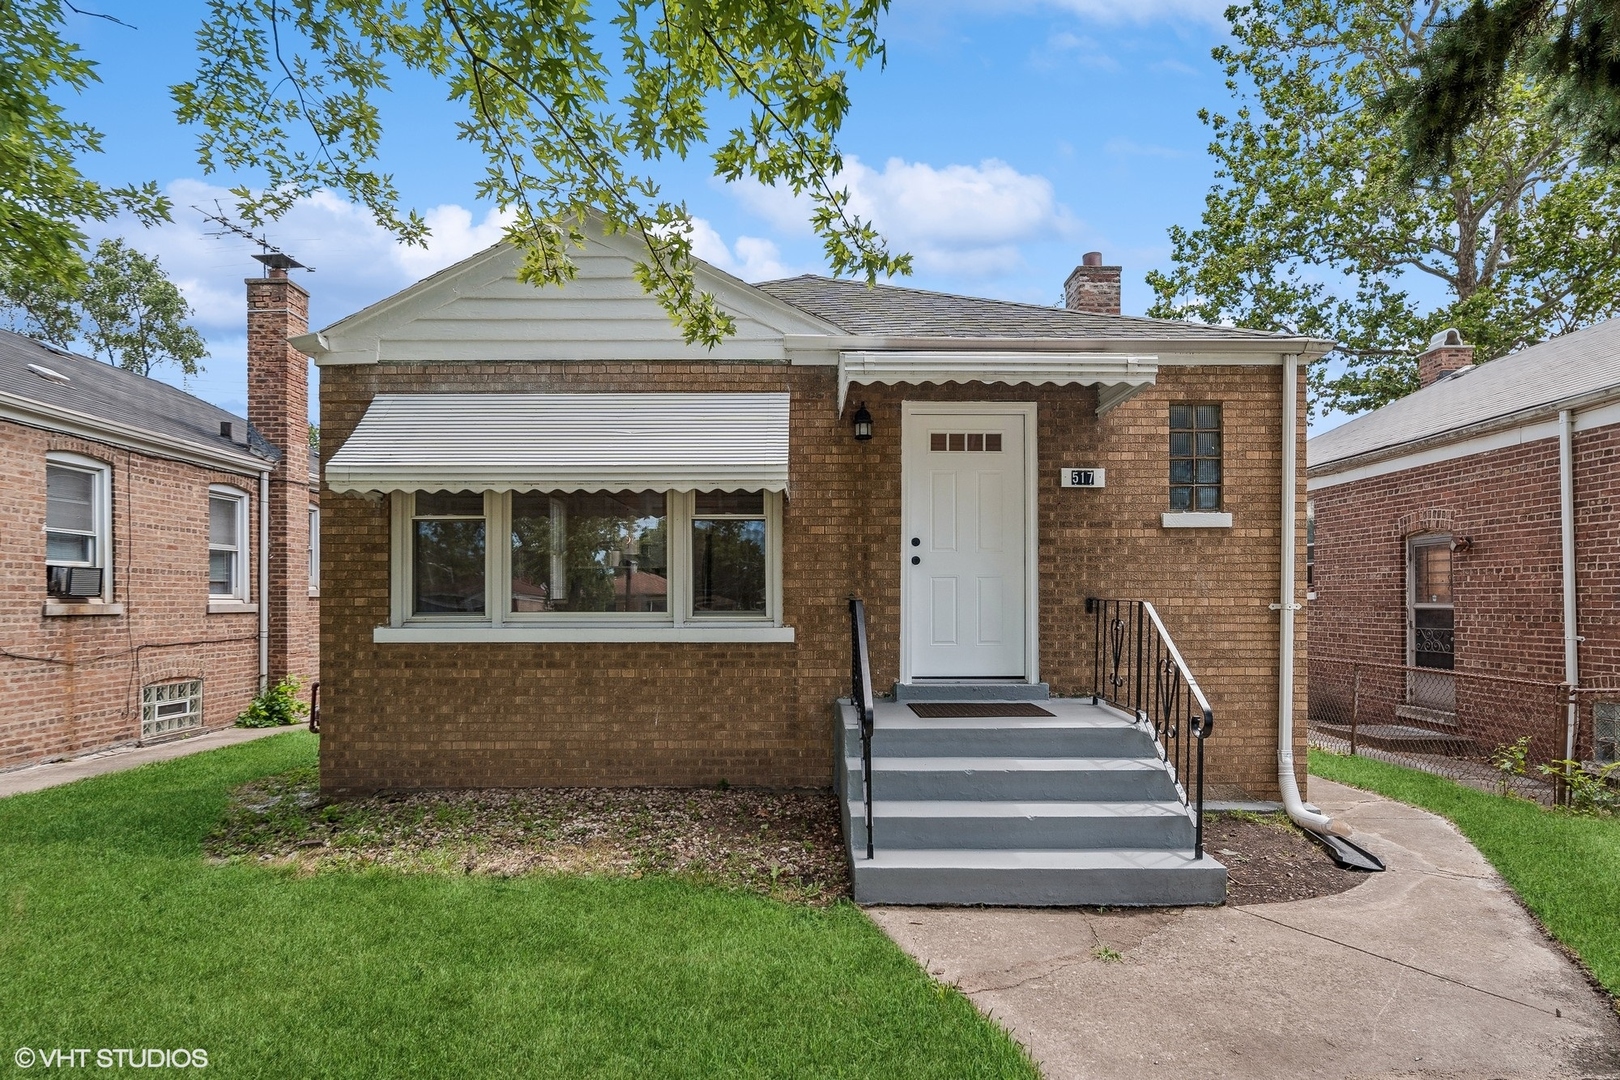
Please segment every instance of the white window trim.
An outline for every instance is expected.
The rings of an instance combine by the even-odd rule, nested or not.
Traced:
[[[1166,511],[1161,514],[1161,523],[1163,528],[1230,528],[1234,525],[1232,512],[1189,511]]]
[[[320,597],[320,511],[318,505],[312,504],[309,507],[309,572],[308,597]]]
[[[767,611],[762,615],[726,616],[692,614],[691,534],[694,502],[693,492],[668,492],[669,568],[668,612],[516,613],[509,611],[511,491],[485,491],[486,553],[486,611],[481,614],[417,616],[412,612],[412,561],[414,491],[396,491],[391,494],[390,593],[390,625],[374,629],[375,642],[477,642],[481,641],[592,642],[676,641],[683,642],[793,642],[793,629],[782,624],[782,493],[765,491],[767,546]]]
[[[208,490],[209,511],[207,521],[212,522],[211,502],[216,498],[230,500],[235,505],[237,545],[233,548],[217,547],[209,536],[208,547],[210,558],[215,550],[233,550],[236,559],[235,588],[230,594],[215,594],[208,590],[210,608],[223,607],[231,611],[240,611],[248,603],[251,595],[250,582],[251,549],[249,528],[248,493],[241,489],[226,485],[212,484]]]
[[[45,565],[88,566],[99,567],[102,571],[102,589],[99,599],[101,603],[109,603],[113,596],[111,466],[106,462],[86,456],[67,452],[47,452],[46,465],[67,468],[92,474],[95,521],[94,537],[97,557],[94,562],[52,562],[46,557]],[[42,539],[46,530],[42,527],[41,533]]]

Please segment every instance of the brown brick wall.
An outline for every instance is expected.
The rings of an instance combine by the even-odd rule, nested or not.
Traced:
[[[1280,384],[1276,367],[1161,368],[1159,385],[1098,419],[1090,388],[980,386],[859,388],[876,420],[876,438],[859,444],[835,409],[834,369],[750,364],[584,363],[333,366],[322,370],[323,457],[337,451],[377,392],[787,391],[792,394],[791,495],[783,515],[784,620],[797,631],[792,645],[375,644],[371,630],[389,618],[388,501],[326,493],[322,541],[323,787],[332,792],[437,786],[733,783],[777,787],[828,786],[832,775],[830,700],[847,690],[847,594],[857,591],[868,601],[875,684],[886,689],[898,671],[901,400],[1039,401],[1041,671],[1057,693],[1090,691],[1092,630],[1082,606],[1087,595],[1146,597],[1157,604],[1216,707],[1217,733],[1208,746],[1212,782],[1262,797],[1275,795],[1277,614],[1267,608],[1277,597]],[[1158,517],[1167,507],[1168,403],[1218,400],[1226,406],[1226,506],[1236,517],[1231,530],[1165,530]],[[1060,465],[1106,466],[1106,491],[1059,490]],[[1304,709],[1304,649],[1300,649],[1298,703]],[[1303,540],[1295,549],[1303,598]],[[1303,447],[1299,504],[1303,529]]]
[[[258,688],[258,614],[208,614],[208,485],[225,484],[247,491],[252,536],[258,534],[257,478],[211,470],[0,421],[0,769],[136,741],[140,736],[141,688],[152,683],[202,678],[205,727],[229,726]],[[123,616],[45,617],[45,569],[46,453],[65,450],[111,465],[112,506],[111,553],[115,602],[126,605]]]
[[[1316,521],[1315,600],[1310,602],[1312,652],[1320,657],[1405,663],[1406,538],[1423,533],[1447,533],[1472,542],[1452,556],[1457,670],[1551,682],[1563,681],[1563,631],[1557,438],[1546,439],[1318,489],[1311,494]],[[1580,658],[1583,684],[1620,686],[1620,426],[1608,426],[1574,434],[1575,506]]]

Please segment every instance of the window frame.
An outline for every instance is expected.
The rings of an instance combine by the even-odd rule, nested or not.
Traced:
[[[1422,534],[1407,538],[1406,547],[1407,580],[1406,589],[1406,666],[1450,674],[1455,670],[1456,657],[1455,626],[1456,605],[1454,567],[1450,565],[1452,538],[1450,534]],[[1417,612],[1421,610],[1446,610],[1452,612],[1452,668],[1428,667],[1417,663]],[[1451,600],[1446,603],[1418,601],[1416,589],[1418,581],[1418,556],[1421,549],[1444,546],[1448,553],[1448,584]]]
[[[183,678],[148,684],[142,687],[141,708],[141,742],[165,741],[205,727],[203,678]],[[166,704],[172,704],[174,700],[184,700],[189,706],[183,716],[193,721],[183,725],[154,731],[162,717],[157,716],[159,708]],[[181,698],[165,702],[158,700],[158,692],[169,687],[184,687],[193,688]]]
[[[309,538],[308,542],[309,562],[309,572],[308,591],[310,596],[318,596],[320,589],[320,510],[318,504],[312,503],[309,506]]]
[[[544,637],[556,632],[558,640],[569,640],[569,631],[579,631],[581,641],[622,633],[630,640],[639,635],[696,640],[735,629],[739,634],[782,627],[782,492],[765,491],[767,610],[764,614],[718,615],[693,613],[692,528],[696,492],[665,490],[669,572],[667,612],[511,612],[511,490],[484,492],[486,551],[484,613],[418,615],[413,613],[414,528],[415,491],[396,491],[391,494],[391,584],[390,627],[378,629],[472,629],[519,634],[531,632]]]
[[[1315,534],[1316,520],[1314,500],[1306,499],[1305,524],[1306,528],[1305,545],[1306,587],[1308,600],[1316,598],[1315,568],[1316,564],[1316,543]]]
[[[208,490],[208,527],[207,548],[210,560],[216,551],[232,551],[236,561],[235,588],[230,593],[213,593],[212,588],[212,571],[208,570],[207,594],[210,603],[246,603],[251,595],[251,544],[249,494],[240,488],[222,484],[210,484]],[[215,499],[228,500],[234,504],[237,542],[234,548],[216,545],[212,537],[212,504]]]
[[[1166,414],[1167,458],[1167,489],[1168,513],[1217,514],[1226,512],[1225,493],[1227,476],[1225,466],[1224,402],[1212,401],[1174,401],[1169,403]],[[1197,478],[1197,465],[1200,460],[1210,460],[1209,456],[1198,455],[1197,436],[1200,432],[1210,430],[1198,427],[1197,411],[1201,408],[1213,408],[1217,410],[1217,424],[1214,431],[1219,441],[1219,451],[1214,457],[1219,469],[1219,477],[1214,484],[1200,483]],[[1174,434],[1185,432],[1192,436],[1193,444],[1191,458],[1175,455],[1173,451]],[[1193,479],[1186,483],[1176,483],[1171,473],[1177,460],[1192,461]],[[1197,506],[1197,489],[1210,487],[1216,489],[1216,504],[1210,508]],[[1178,428],[1174,426],[1174,411],[1178,408],[1186,408],[1192,411],[1192,428]],[[1172,491],[1180,486],[1188,489],[1189,506],[1174,507]]]
[[[113,594],[112,521],[112,468],[109,463],[80,454],[52,451],[45,455],[46,516],[40,535],[44,536],[52,531],[61,531],[74,535],[90,535],[94,545],[94,558],[89,562],[50,559],[48,537],[43,554],[43,563],[47,568],[53,566],[100,568],[102,588],[99,599],[105,603]],[[93,530],[87,533],[76,530],[51,530],[48,525],[49,513],[48,472],[51,467],[88,474],[92,477],[91,505],[93,517]]]

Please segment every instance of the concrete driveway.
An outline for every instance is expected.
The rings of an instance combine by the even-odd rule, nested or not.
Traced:
[[[871,908],[869,915],[937,978],[956,984],[1027,1046],[1050,1078],[1153,1078],[1448,1077],[1491,1078],[1620,1077],[1620,1021],[1610,1003],[1542,933],[1475,849],[1449,823],[1424,811],[1313,777],[1312,800],[1353,827],[1356,840],[1385,859],[1389,870],[1338,896],[1257,906],[1094,913],[1080,910]]]

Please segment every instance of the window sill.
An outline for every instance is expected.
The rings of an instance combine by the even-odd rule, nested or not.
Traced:
[[[229,600],[218,601],[210,599],[207,610],[209,615],[218,614],[256,613],[259,608],[257,603]]]
[[[53,601],[48,601],[43,605],[42,616],[50,617],[121,616],[125,614],[125,605],[121,603],[110,603],[99,601],[80,603],[65,603]]]
[[[604,643],[792,643],[795,639],[795,628],[766,625],[688,625],[681,626],[563,626],[547,627],[525,626],[379,626],[373,630],[374,643]]]
[[[1162,514],[1162,528],[1231,528],[1233,524],[1232,514],[1228,512],[1166,512]]]
[[[320,598],[320,589],[317,587],[309,587],[307,594],[308,598]]]

